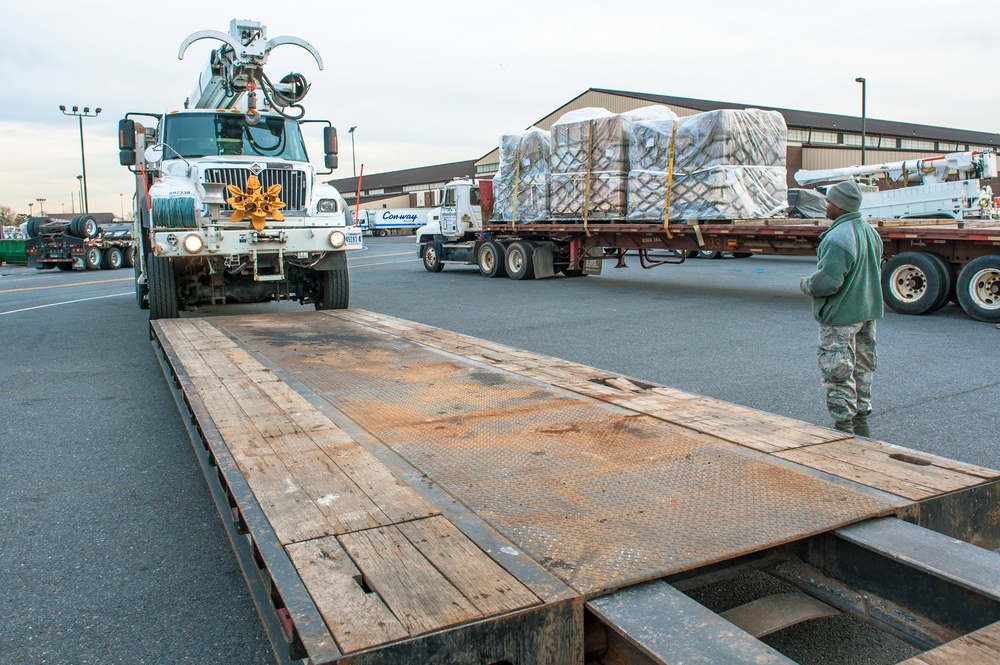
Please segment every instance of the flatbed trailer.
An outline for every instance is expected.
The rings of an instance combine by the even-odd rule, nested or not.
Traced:
[[[153,342],[279,662],[508,664],[793,663],[757,638],[799,621],[841,613],[853,614],[925,650],[912,664],[994,662],[1000,659],[1000,553],[1000,473],[475,338],[362,310],[329,311],[151,321]],[[717,615],[683,592],[751,570],[765,571],[797,589]]]

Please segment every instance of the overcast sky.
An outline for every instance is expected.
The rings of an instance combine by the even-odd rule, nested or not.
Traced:
[[[57,110],[60,104],[103,108],[99,118],[84,120],[90,210],[117,212],[129,207],[135,181],[117,161],[117,122],[128,111],[160,112],[180,108],[218,42],[199,41],[178,61],[178,46],[189,33],[209,29],[227,32],[232,17],[261,21],[270,36],[295,35],[315,45],[326,65],[321,72],[307,52],[289,45],[274,50],[266,70],[273,81],[294,70],[304,74],[313,87],[305,102],[307,117],[331,120],[341,132],[341,166],[333,177],[351,176],[350,126],[356,125],[356,161],[368,174],[480,157],[494,148],[502,132],[526,127],[589,88],[595,87],[860,116],[861,87],[854,78],[868,78],[868,117],[1000,133],[1000,88],[994,76],[1000,51],[1000,15],[994,2],[779,2],[638,0],[609,2],[595,0],[476,2],[415,1],[321,2],[89,2],[5,0],[0,48],[0,203],[23,213],[40,197],[48,212],[69,212],[81,170],[78,122]],[[323,161],[313,147],[314,164]]]

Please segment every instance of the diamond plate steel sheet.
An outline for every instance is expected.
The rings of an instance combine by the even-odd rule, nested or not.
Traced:
[[[245,317],[215,321],[296,378],[389,447],[577,591],[591,595],[730,558],[888,512],[893,507],[874,492],[817,477],[763,455],[678,426],[449,355],[396,336],[329,317],[300,317],[268,322],[266,328]]]

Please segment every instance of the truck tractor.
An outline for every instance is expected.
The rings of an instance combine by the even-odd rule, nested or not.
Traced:
[[[229,33],[198,31],[181,42],[178,59],[195,40],[216,39],[223,44],[213,51],[194,91],[181,109],[165,113],[129,112],[119,124],[120,163],[136,175],[134,226],[136,297],[140,307],[149,309],[151,319],[172,318],[199,305],[294,300],[325,310],[349,307],[348,251],[362,248],[362,234],[353,224],[341,193],[318,178],[337,168],[337,130],[326,120],[305,120],[301,102],[310,88],[302,74],[290,73],[275,84],[263,71],[269,54],[277,45],[292,44],[309,51],[322,71],[323,61],[314,47],[297,37],[281,36],[268,40],[266,27],[254,21],[232,20]],[[309,162],[301,127],[308,122],[322,125],[326,171],[318,172]]]

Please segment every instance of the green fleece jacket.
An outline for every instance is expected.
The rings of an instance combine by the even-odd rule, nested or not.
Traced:
[[[883,318],[884,312],[880,278],[880,267],[883,248],[881,240],[874,228],[864,220],[858,211],[839,216],[822,236],[817,251],[817,270],[801,283],[801,292],[813,297],[813,313],[816,320],[827,325],[845,325]]]

